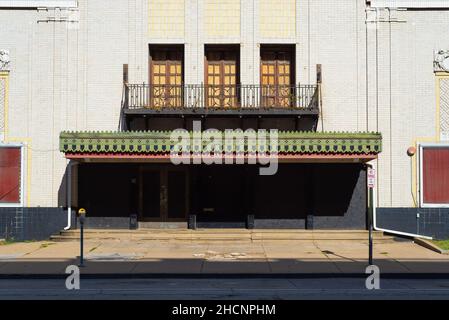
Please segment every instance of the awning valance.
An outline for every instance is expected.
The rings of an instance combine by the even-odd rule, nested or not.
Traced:
[[[344,155],[377,156],[382,150],[382,138],[380,133],[320,132],[283,131],[278,133],[276,143],[271,144],[267,137],[268,144],[264,145],[246,138],[243,144],[236,143],[228,145],[223,142],[223,152],[245,153],[264,152],[271,152],[276,151],[280,155],[298,156],[303,155]],[[172,131],[145,131],[143,132],[62,132],[60,136],[60,151],[67,155],[94,155],[111,156],[115,155],[146,156],[160,156],[169,155],[174,148],[176,143],[171,137]],[[203,150],[192,142],[191,154],[207,151],[206,147],[210,140],[201,141]],[[199,133],[189,132],[189,139],[193,140]]]

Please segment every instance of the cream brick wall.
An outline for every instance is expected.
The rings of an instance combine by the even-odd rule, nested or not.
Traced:
[[[241,0],[205,0],[204,15],[204,29],[207,37],[240,37],[240,4]]]
[[[287,38],[294,38],[296,34],[296,0],[259,0],[259,10],[260,19],[259,23],[260,35],[263,38],[278,38],[282,39]]]
[[[184,37],[185,0],[148,0],[149,2],[148,8],[149,16],[149,36],[155,38],[180,38]]]

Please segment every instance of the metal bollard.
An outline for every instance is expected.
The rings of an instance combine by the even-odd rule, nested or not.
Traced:
[[[86,210],[84,209],[80,209],[78,212],[79,219],[80,225],[80,262],[79,267],[84,267],[84,225],[86,217]]]

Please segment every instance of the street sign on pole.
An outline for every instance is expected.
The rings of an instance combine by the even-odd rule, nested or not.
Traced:
[[[367,183],[369,191],[368,194],[369,202],[368,200],[369,205],[368,210],[368,217],[369,237],[369,265],[373,265],[373,225],[374,203],[374,197],[373,193],[375,187],[376,175],[376,170],[373,168],[369,166],[367,169]]]
[[[374,199],[373,192],[374,188],[369,188],[369,202],[370,204],[368,217],[369,223],[369,265],[373,265],[373,230],[374,232],[373,219],[374,210],[373,203],[373,197]]]
[[[86,217],[86,213],[87,213],[85,209],[81,208],[78,213],[80,224],[80,263],[79,267],[84,267],[84,225]]]
[[[373,189],[375,188],[376,174],[376,170],[373,168],[368,168],[367,178],[368,188]]]

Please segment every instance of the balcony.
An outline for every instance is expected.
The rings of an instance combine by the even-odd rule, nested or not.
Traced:
[[[277,86],[259,85],[169,85],[129,84],[125,82],[123,93],[123,110],[125,114],[133,115],[146,114],[178,115],[191,114],[202,114],[223,116],[228,115],[264,115],[277,116],[300,115],[318,116],[320,108],[320,85],[281,85]]]

